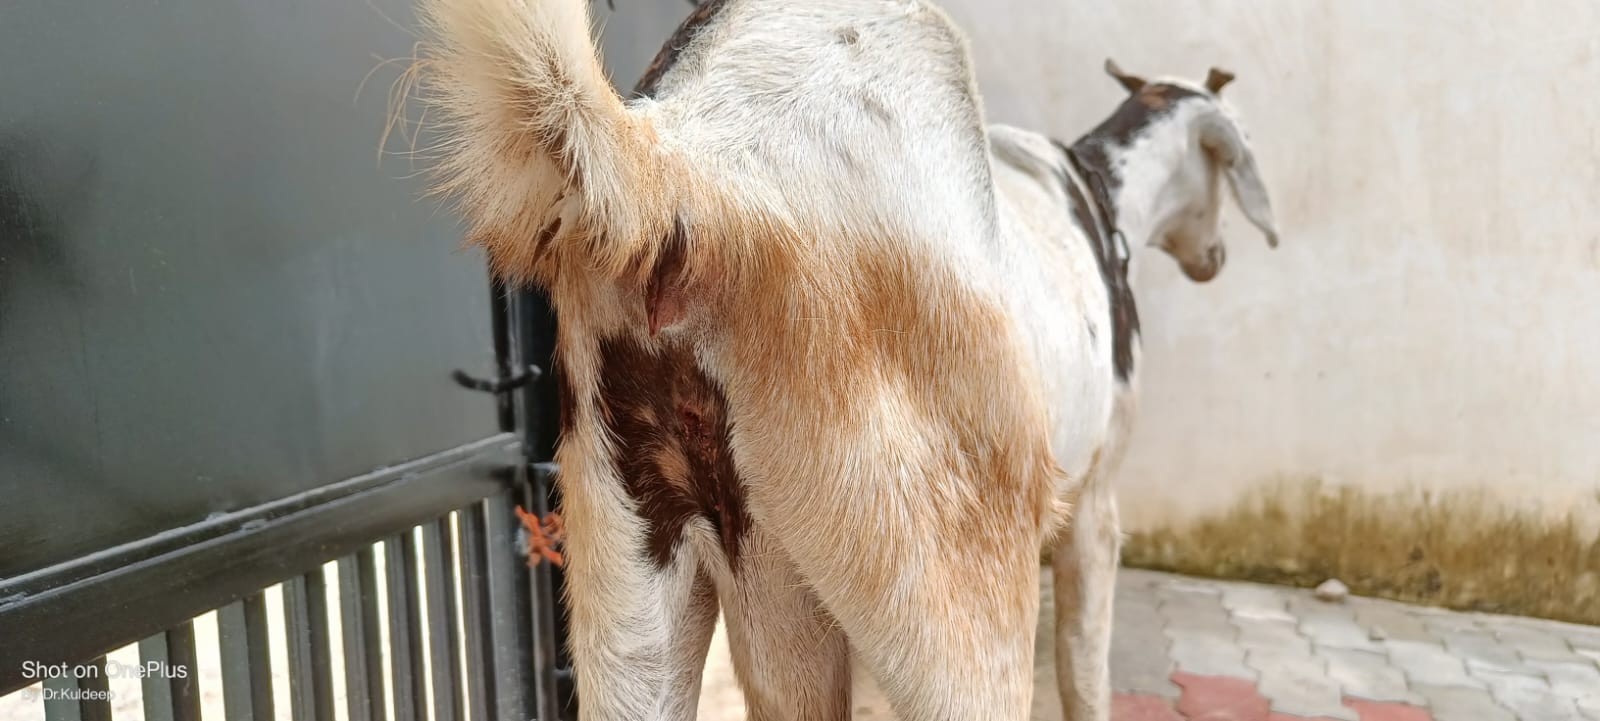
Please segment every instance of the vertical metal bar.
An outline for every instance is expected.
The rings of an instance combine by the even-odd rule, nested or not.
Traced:
[[[512,374],[513,358],[510,345],[510,296],[506,284],[490,269],[490,297],[492,339],[498,378],[509,378]],[[511,393],[496,393],[495,397],[499,427],[503,431],[515,430],[516,425],[515,400]]]
[[[200,721],[201,713],[198,660],[193,622],[189,621],[174,627],[166,632],[166,649],[170,667],[160,671],[166,678],[172,699],[173,721]]]
[[[292,715],[296,721],[333,721],[332,680],[326,587],[320,568],[284,583],[287,623]]]
[[[437,519],[422,526],[427,596],[427,620],[429,632],[430,667],[432,680],[433,721],[457,721],[461,716],[459,637],[456,621],[458,617],[455,590],[455,567],[452,553],[454,546],[446,524],[447,519]]]
[[[77,680],[69,676],[61,678],[50,678],[43,681],[44,696],[42,702],[46,721],[83,721],[79,703],[71,699],[80,687]]]
[[[222,664],[222,708],[229,721],[272,721],[272,648],[267,640],[267,599],[258,592],[218,609],[216,621]]]
[[[313,705],[317,721],[334,721],[333,683],[330,620],[325,576],[322,567],[304,575],[307,594],[307,606],[310,632],[311,668],[314,679],[313,689]]]
[[[558,698],[555,671],[559,665],[555,635],[554,609],[556,596],[549,562],[542,562],[529,570],[531,605],[529,611],[532,621],[536,686],[536,707],[539,719],[558,719]],[[523,487],[522,505],[542,518],[548,511],[544,485],[534,481]],[[535,467],[532,474],[537,475],[541,472]]]
[[[111,708],[105,656],[99,656],[88,664],[97,669],[97,672],[87,674],[77,684],[82,693],[78,705],[78,712],[82,721],[111,721]]]
[[[140,660],[145,672],[140,678],[145,721],[200,721],[200,696],[198,690],[198,673],[193,624],[186,622],[164,632],[141,640],[138,645]]]
[[[390,652],[395,721],[419,721],[427,718],[425,681],[423,671],[420,613],[418,606],[416,549],[412,534],[406,533],[385,541]]]
[[[353,556],[339,560],[340,606],[348,718],[352,721],[373,721],[385,718],[381,647],[377,602],[376,569],[373,550],[369,545]]]
[[[491,721],[501,716],[491,711],[496,703],[495,678],[497,671],[493,649],[494,629],[490,606],[491,590],[489,584],[485,522],[486,502],[479,502],[457,513],[462,563],[462,587],[464,608],[465,648],[468,669],[466,682],[467,710],[472,721]]]
[[[517,550],[516,521],[512,510],[514,491],[508,490],[485,500],[485,529],[488,566],[487,582],[493,656],[499,682],[495,688],[496,719],[518,719],[541,718],[534,709],[535,679],[532,621],[529,611],[531,599],[525,562]]]
[[[218,612],[219,638],[225,718],[229,721],[273,721],[272,681],[268,627],[265,598],[260,592],[223,607]]]
[[[314,681],[311,673],[309,615],[307,593],[303,577],[296,577],[283,582],[282,587],[285,622],[287,663],[291,718],[295,721],[313,721],[315,714],[310,686]]]
[[[523,446],[527,462],[521,501],[525,508],[542,517],[549,511],[553,465],[535,462],[550,458],[555,444],[557,428],[554,416],[556,383],[528,383],[521,391]],[[534,658],[533,676],[537,717],[541,719],[558,719],[559,704],[556,674],[561,658],[554,610],[559,595],[550,563],[541,563],[529,570],[528,579]],[[529,291],[517,292],[514,317],[518,362],[523,365],[537,364],[550,368],[554,350],[555,319],[542,297]]]
[[[171,684],[159,674],[148,674],[140,678],[143,710],[145,721],[174,721],[176,711]],[[166,633],[159,633],[138,641],[139,657],[141,664],[158,664],[165,666],[171,664]]]

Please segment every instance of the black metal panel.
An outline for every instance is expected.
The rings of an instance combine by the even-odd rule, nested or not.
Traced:
[[[503,490],[505,468],[515,464],[519,446],[510,436],[498,436],[386,471],[388,480],[309,508],[249,524],[233,532],[81,581],[0,603],[0,694],[25,686],[21,673],[23,660],[73,662],[128,643],[253,592],[280,579],[320,566],[324,560],[353,552],[370,541],[434,517],[442,510],[462,506]]]
[[[407,63],[380,65],[380,58],[410,58],[413,40],[410,0],[356,2],[215,0],[129,0],[112,4],[9,0],[0,4],[0,352],[0,498],[28,513],[0,513],[0,578],[270,500],[490,435],[495,431],[491,399],[459,390],[447,380],[451,368],[488,369],[491,357],[481,257],[457,251],[460,228],[432,202],[417,202],[423,185],[410,158],[378,152],[389,114],[387,91]],[[403,152],[410,143],[396,136],[388,149]]]

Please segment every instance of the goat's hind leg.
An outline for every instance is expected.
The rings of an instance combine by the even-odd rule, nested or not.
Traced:
[[[936,494],[902,494],[890,484],[861,484],[850,494],[809,492],[782,499],[781,512],[757,514],[775,522],[773,531],[832,617],[838,621],[853,649],[891,703],[898,717],[910,721],[1022,721],[1029,716],[1033,681],[1033,649],[1039,597],[1038,528],[982,516],[985,511],[942,503]],[[835,520],[824,525],[808,521],[819,518]]]
[[[658,567],[639,544],[639,520],[617,495],[578,492],[568,483],[564,493],[563,514],[568,522],[567,579],[572,651],[576,667],[580,718],[584,721],[689,721],[695,718],[702,673],[718,609],[713,585],[686,544],[671,562]]]
[[[821,604],[813,591],[799,576],[791,560],[772,539],[758,529],[750,535],[732,573],[719,583],[734,665],[745,699],[750,721],[848,721],[850,717],[850,689],[849,644],[843,632]]]
[[[1051,553],[1054,587],[1057,678],[1066,721],[1108,721],[1110,710],[1109,654],[1110,650],[1116,574],[1119,560],[1120,536],[1115,498],[1107,478],[1093,473],[1067,528],[1063,529]]]

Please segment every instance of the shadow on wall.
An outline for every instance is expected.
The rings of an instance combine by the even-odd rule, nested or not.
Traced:
[[[1126,565],[1204,576],[1236,578],[1309,587],[1333,577],[1344,581],[1354,593],[1465,610],[1517,614],[1600,625],[1600,534],[1576,519],[1595,516],[1595,508],[1570,508],[1561,519],[1505,508],[1505,503],[1486,494],[1463,492],[1438,494],[1415,490],[1376,495],[1350,488],[1328,489],[1319,480],[1277,483],[1252,494],[1230,510],[1180,527],[1130,533],[1123,551]],[[1589,502],[1600,506],[1600,492]]]

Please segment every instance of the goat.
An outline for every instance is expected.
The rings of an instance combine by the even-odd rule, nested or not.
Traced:
[[[1059,460],[1069,468],[1086,468],[1069,528],[1058,534],[1051,553],[1055,587],[1057,676],[1066,719],[1107,719],[1111,693],[1107,665],[1120,534],[1111,478],[1124,453],[1137,406],[1139,335],[1129,244],[1158,247],[1174,258],[1189,279],[1204,283],[1215,277],[1225,263],[1225,246],[1217,230],[1220,205],[1219,175],[1224,175],[1241,210],[1275,248],[1278,237],[1264,184],[1233,111],[1219,97],[1233,75],[1213,67],[1202,86],[1176,79],[1146,80],[1124,72],[1108,59],[1105,70],[1130,93],[1106,120],[1069,146],[1036,133],[1002,125],[989,127],[998,193],[1027,228],[1010,235],[1020,246],[1012,250],[1030,259],[1047,258],[1059,244],[1077,255],[1077,274],[1066,287],[1091,287],[1095,293],[1082,321],[1094,343],[1108,329],[1110,369],[1092,379],[1113,390],[1110,414],[1102,431],[1073,437],[1071,428],[1055,441]],[[1071,390],[1054,396],[1061,404],[1073,401]],[[1023,322],[1041,322],[1043,313],[1032,313]],[[1036,335],[1048,337],[1052,332],[1042,327]],[[1062,383],[1080,380],[1057,374]],[[1092,254],[1092,267],[1082,256]]]
[[[864,662],[902,719],[1024,719],[1029,714],[1041,549],[1094,475],[1096,450],[1112,441],[1112,305],[1094,255],[1073,228],[1026,137],[998,138],[993,156],[963,38],[940,9],[919,0],[712,0],[700,6],[652,64],[636,98],[625,102],[608,84],[589,36],[587,0],[421,0],[434,39],[424,58],[444,131],[438,189],[453,196],[498,274],[545,287],[559,316],[555,376],[562,387],[560,463],[571,633],[582,717],[601,720],[692,719],[707,646],[719,608],[726,619],[734,664],[752,719],[848,719],[850,654]]]

